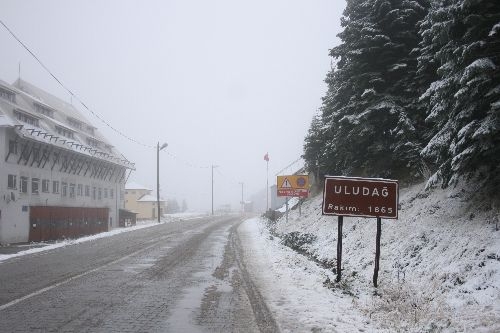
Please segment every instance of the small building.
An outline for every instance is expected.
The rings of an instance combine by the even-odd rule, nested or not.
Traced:
[[[137,213],[124,209],[120,209],[119,212],[119,226],[122,227],[136,226],[137,217]]]
[[[142,185],[135,183],[131,182],[126,184],[125,189],[125,208],[130,211],[137,213],[137,219],[157,219],[158,215],[157,214],[158,210],[157,205],[157,198],[151,194],[152,190]],[[165,209],[165,200],[160,198],[160,216],[163,216]]]

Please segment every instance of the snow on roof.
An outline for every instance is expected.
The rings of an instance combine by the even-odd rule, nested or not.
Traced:
[[[31,99],[40,104],[45,105],[57,111],[56,117],[61,117],[64,122],[66,117],[68,117],[81,122],[87,126],[91,127],[96,130],[93,136],[104,143],[109,144],[107,140],[91,122],[74,106],[43,90],[23,80],[18,79],[12,86],[21,91],[24,96]],[[68,123],[65,127],[72,128]]]
[[[74,106],[25,81],[19,79],[11,85],[0,79],[0,86],[13,92],[16,94],[15,102],[4,98],[0,99],[0,126],[5,127],[12,127],[18,125],[22,125],[20,129],[16,130],[17,134],[27,138],[53,145],[70,149],[79,153],[92,156],[135,169],[134,164],[129,161],[97,131],[85,131],[75,127],[70,123],[68,123],[68,119],[74,119],[81,122],[87,127],[96,129]],[[17,119],[16,112],[23,112],[34,118],[39,120],[37,126],[25,123]],[[44,115],[36,110],[35,104],[40,104],[49,108],[55,112],[50,116]],[[64,134],[59,134],[56,127],[63,127],[73,132],[72,137],[65,137]],[[88,142],[88,137],[105,145],[100,147],[95,147]],[[51,139],[55,137],[55,142]],[[96,153],[91,154],[92,150]]]
[[[157,198],[156,197],[149,194],[147,194],[141,197],[141,198],[136,201],[140,202],[157,202]],[[160,198],[159,202],[164,202],[166,201]]]
[[[128,190],[144,190],[153,191],[149,188],[148,188],[141,184],[134,182],[129,182],[125,185],[125,189]]]

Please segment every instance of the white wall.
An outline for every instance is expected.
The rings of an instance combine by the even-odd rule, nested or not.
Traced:
[[[59,206],[82,207],[109,207],[109,216],[112,223],[111,228],[118,227],[118,210],[124,207],[124,202],[120,195],[124,188],[124,183],[114,183],[114,178],[110,181],[100,180],[87,177],[83,177],[83,171],[80,176],[58,171],[61,166],[56,164],[52,171],[52,158],[46,163],[45,168],[30,167],[31,161],[25,166],[23,162],[17,164],[20,152],[16,155],[11,155],[6,163],[5,158],[8,151],[9,140],[14,138],[13,130],[0,126],[0,208],[1,212],[0,221],[0,243],[28,242],[29,230],[29,211],[23,211],[23,206]],[[20,193],[20,176],[28,176],[28,193]],[[7,182],[9,173],[17,176],[17,189],[8,189]],[[39,178],[39,194],[32,194],[31,178]],[[48,193],[42,192],[42,179],[50,180]],[[93,187],[101,190],[101,200],[92,198]],[[69,197],[69,184],[75,184],[75,197]],[[68,186],[67,196],[62,196],[62,182],[66,182]],[[53,181],[59,181],[59,193],[53,193]],[[83,196],[77,195],[77,184],[83,184]],[[85,185],[90,186],[90,196],[85,196]],[[104,197],[104,189],[107,189],[107,198]],[[113,189],[113,197],[109,196]],[[11,200],[12,192],[15,200]]]

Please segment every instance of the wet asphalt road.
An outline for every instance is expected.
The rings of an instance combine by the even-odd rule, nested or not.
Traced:
[[[278,332],[279,330],[258,289],[252,282],[246,269],[237,230],[241,217],[228,216],[191,220],[169,223],[30,255],[14,258],[0,263],[0,332],[249,332]]]

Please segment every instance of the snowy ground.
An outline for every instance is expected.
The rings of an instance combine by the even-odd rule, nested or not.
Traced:
[[[265,227],[262,219],[256,218],[244,222],[238,230],[245,254],[245,261],[255,283],[260,289],[281,330],[285,332],[372,332],[370,323],[356,307],[351,298],[344,295],[340,292],[334,292],[324,287],[323,283],[327,277],[334,280],[334,275],[329,271],[319,267],[316,263],[280,244],[277,238],[273,238]]]
[[[337,284],[331,268],[324,268],[313,260],[334,265],[336,257],[337,218],[321,215],[321,195],[303,203],[301,217],[298,210],[291,210],[287,224],[284,216],[273,225],[259,218],[247,220],[238,229],[245,253],[247,265],[283,332],[500,332],[500,207],[487,201],[471,201],[472,187],[456,188],[426,192],[423,184],[400,190],[401,209],[398,220],[382,220],[381,257],[378,288],[373,288],[372,281],[376,227],[375,219],[344,218],[342,281]],[[156,225],[156,221],[144,221],[133,227],[120,229],[75,240],[67,240],[10,255],[0,255],[0,262],[11,257],[37,252]],[[307,234],[312,241],[303,245],[304,254],[299,254],[280,242],[291,232]],[[167,216],[164,222],[199,217],[199,214]]]
[[[308,255],[320,261],[334,263],[336,256],[337,218],[321,215],[321,195],[303,203],[301,217],[295,209],[290,212],[288,225],[284,217],[270,227],[278,237],[270,235],[262,219],[247,220],[240,228],[244,245],[254,256],[249,256],[256,279],[263,288],[271,308],[284,331],[297,332],[307,331],[344,332],[366,331],[443,332],[500,332],[500,254],[499,207],[485,201],[472,204],[469,198],[475,189],[468,187],[424,192],[423,184],[400,190],[400,220],[382,220],[381,257],[378,288],[373,287],[372,282],[376,227],[376,219],[344,218],[342,280],[339,284],[333,282],[336,275],[280,243],[284,236],[292,232],[308,233],[315,240],[303,246]]]

